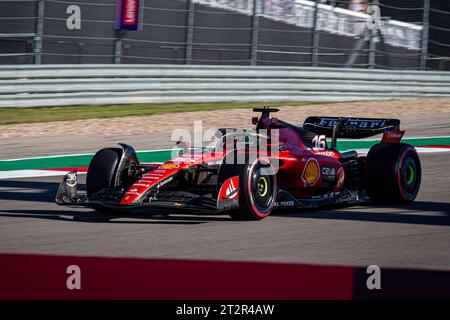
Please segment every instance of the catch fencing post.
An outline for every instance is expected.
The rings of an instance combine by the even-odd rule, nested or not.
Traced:
[[[121,63],[122,47],[122,34],[120,30],[116,30],[115,33],[116,37],[115,41],[114,56],[114,64],[119,64]]]
[[[423,22],[422,25],[423,25],[422,36],[421,52],[420,67],[421,71],[426,69],[427,58],[428,54],[428,46],[429,28],[429,24],[430,4],[430,0],[424,0]]]
[[[257,7],[259,2],[258,0],[253,0],[252,17],[252,22],[251,53],[251,65],[255,65],[257,64],[258,46],[258,41],[259,31],[258,33],[259,25],[259,17],[258,15],[259,11]],[[260,0],[263,1],[265,0]]]
[[[313,29],[312,50],[312,66],[317,68],[318,64],[318,55],[320,38],[320,34],[318,26],[318,10],[319,0],[316,0],[315,3],[314,12],[313,25]]]
[[[369,69],[373,69],[375,68],[376,60],[376,53],[377,41],[378,43],[380,33],[379,26],[380,21],[375,21],[375,27],[373,28],[369,28],[368,32],[369,34],[369,42],[368,63],[368,67]],[[379,1],[377,0],[373,0],[373,5],[375,6],[379,6]],[[380,19],[379,15],[372,18],[376,19]]]
[[[186,40],[185,64],[192,64],[192,56],[193,42],[194,24],[195,14],[194,9],[195,11],[195,5],[192,0],[188,0],[188,6],[187,4],[188,12],[187,19]]]
[[[34,63],[37,64],[41,64],[42,60],[42,53],[43,31],[44,26],[45,4],[45,0],[39,0],[37,4],[37,12],[36,29],[36,33],[33,39],[34,45],[33,51],[34,55]]]
[[[369,44],[368,66],[369,69],[373,69],[375,68],[376,50],[376,43],[378,36],[378,31],[374,29],[370,29],[372,30],[369,30],[369,35],[370,39]]]

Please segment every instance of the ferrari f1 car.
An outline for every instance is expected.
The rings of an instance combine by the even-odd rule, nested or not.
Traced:
[[[259,220],[265,218],[276,208],[313,208],[341,204],[350,204],[369,201],[373,203],[408,204],[417,197],[421,180],[421,164],[417,153],[413,146],[400,142],[404,132],[400,130],[400,121],[396,119],[318,117],[308,117],[302,126],[297,126],[270,116],[279,109],[266,107],[253,109],[262,115],[251,120],[255,126],[253,130],[218,129],[213,147],[196,150],[185,148],[184,152],[162,164],[145,164],[140,162],[134,149],[130,145],[120,144],[120,148],[105,148],[97,152],[91,160],[86,177],[86,193],[77,192],[77,171],[72,171],[65,175],[57,192],[56,201],[57,205],[87,206],[99,211],[115,212],[145,207],[160,207],[176,209],[187,209],[193,212],[224,213],[241,220]],[[372,146],[366,155],[362,155],[353,150],[338,151],[335,144],[338,138],[356,139],[368,137],[383,133],[381,142]],[[326,138],[331,138],[330,146]]]

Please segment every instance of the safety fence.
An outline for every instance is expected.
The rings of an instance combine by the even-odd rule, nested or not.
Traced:
[[[283,65],[290,66],[341,67],[399,69],[450,69],[450,9],[443,9],[429,0],[392,1],[388,0],[347,0],[343,1],[313,0],[141,0],[141,21],[139,31],[116,30],[116,0],[0,0],[0,64],[49,63],[54,64],[83,63],[139,64],[143,63],[162,64]],[[370,9],[371,5],[380,9]]]
[[[21,107],[99,104],[156,103],[211,102],[243,102],[338,101],[397,99],[431,97],[450,97],[450,72],[381,70],[296,67],[246,66],[199,66],[165,65],[21,65],[0,67],[0,107]]]

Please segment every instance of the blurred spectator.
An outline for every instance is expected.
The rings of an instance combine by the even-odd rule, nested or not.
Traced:
[[[282,16],[283,10],[283,5],[282,0],[273,0],[272,3],[272,13],[276,16]]]
[[[319,3],[328,5],[332,6],[336,6],[336,1],[334,0],[319,0]]]
[[[228,6],[232,7],[236,7],[237,5],[237,0],[228,0]]]
[[[353,11],[360,12],[366,12],[367,10],[367,1],[365,0],[351,0],[349,5],[349,9]]]
[[[285,0],[284,3],[284,11],[285,15],[293,15],[294,13],[294,0]]]
[[[320,3],[328,5],[335,7],[344,8],[346,8],[347,3],[345,2],[341,2],[338,0],[319,0]]]

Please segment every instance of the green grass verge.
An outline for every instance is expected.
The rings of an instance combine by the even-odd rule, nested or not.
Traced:
[[[83,119],[108,118],[118,117],[163,114],[177,112],[187,112],[209,110],[239,108],[248,108],[258,106],[274,106],[282,104],[285,105],[300,106],[310,104],[319,104],[312,102],[295,102],[265,103],[188,103],[166,104],[139,104],[117,105],[92,105],[74,106],[52,107],[18,108],[0,108],[0,125],[57,121],[65,121]]]

